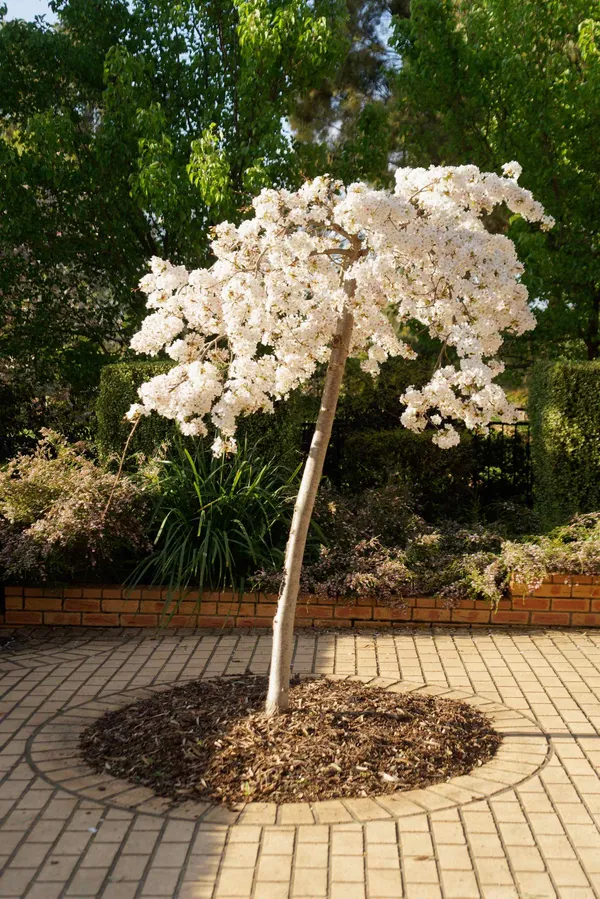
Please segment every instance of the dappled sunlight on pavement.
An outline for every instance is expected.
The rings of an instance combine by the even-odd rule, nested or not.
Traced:
[[[368,800],[315,804],[251,804],[237,813],[212,807],[170,809],[148,791],[103,775],[91,775],[75,756],[78,730],[123,693],[133,702],[135,693],[196,677],[267,672],[270,654],[269,634],[177,632],[155,637],[147,632],[72,630],[32,631],[0,652],[1,721],[0,728],[0,851],[2,866],[0,896],[24,899],[161,899],[234,899],[397,899],[494,899],[560,897],[571,899],[600,896],[600,632],[443,629],[345,633],[299,632],[293,665],[297,671],[387,679],[450,696],[468,697],[506,722],[508,751],[490,772],[476,771],[459,786],[447,784],[405,795],[387,806]]]

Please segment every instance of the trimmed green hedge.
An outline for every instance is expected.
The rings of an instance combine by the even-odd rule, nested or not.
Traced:
[[[434,361],[430,359],[405,360],[399,357],[393,357],[384,362],[376,379],[361,370],[359,359],[348,359],[335,421],[353,431],[370,431],[389,430],[400,427],[400,417],[405,408],[399,399],[409,386],[422,387],[430,379],[434,366]]]
[[[349,434],[343,442],[339,462],[339,475],[342,486],[354,493],[369,487],[380,487],[396,479],[406,483],[413,494],[420,511],[428,516],[456,514],[473,503],[473,486],[477,470],[477,458],[474,452],[472,434],[463,433],[460,445],[447,449],[441,449],[432,442],[430,433],[418,434],[401,427],[392,430],[364,431]]]
[[[133,361],[104,366],[101,374],[99,395],[96,406],[97,422],[97,442],[101,455],[105,457],[121,455],[132,425],[124,417],[131,404],[139,401],[137,390],[146,381],[155,376],[166,372],[173,366],[173,362],[157,362]],[[258,414],[239,420],[238,441],[246,439],[249,445],[259,442],[266,455],[277,455],[288,464],[297,464],[302,442],[302,425],[307,413],[303,397],[294,395],[287,402],[279,404],[274,414]],[[140,421],[130,445],[129,453],[143,453],[150,457],[166,441],[171,441],[178,429],[174,422],[153,413]]]
[[[576,514],[600,510],[600,362],[559,361],[538,363],[534,368],[529,390],[529,416],[531,427],[535,509],[544,528],[549,529],[562,524]]]
[[[96,405],[97,429],[97,443],[102,456],[120,456],[131,429],[131,423],[123,418],[133,402],[139,402],[138,389],[142,384],[157,375],[167,373],[174,363],[170,362],[142,361],[134,361],[105,365],[101,371],[99,394]],[[139,423],[129,448],[130,453],[142,453],[150,457],[159,445],[171,439],[175,433],[176,426],[173,422],[153,413]]]

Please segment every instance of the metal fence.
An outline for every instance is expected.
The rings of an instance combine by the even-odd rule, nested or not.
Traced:
[[[517,499],[530,505],[532,504],[533,484],[530,445],[530,426],[528,421],[514,423],[491,422],[485,434],[479,435],[475,442],[477,457],[478,486],[484,502],[489,503],[501,500]]]
[[[483,433],[473,436],[472,441],[471,484],[476,490],[482,505],[500,502],[513,501],[531,506],[533,499],[533,480],[530,447],[530,428],[528,420],[515,423],[491,422]],[[335,422],[324,472],[339,487],[345,443],[349,433],[343,422]],[[307,453],[314,428],[314,423],[305,423],[302,448]]]

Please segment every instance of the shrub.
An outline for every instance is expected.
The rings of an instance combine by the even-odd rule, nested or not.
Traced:
[[[429,380],[435,364],[435,354],[414,360],[389,359],[381,367],[380,376],[375,380],[361,370],[358,359],[349,360],[325,468],[326,474],[338,488],[358,492],[368,487],[382,486],[392,480],[410,484],[418,510],[428,519],[437,519],[449,516],[472,517],[474,510],[485,510],[486,518],[494,514],[493,507],[509,499],[515,505],[530,505],[530,471],[527,440],[523,431],[505,440],[504,430],[493,425],[484,436],[461,428],[461,444],[445,451],[432,444],[431,435],[415,433],[400,426],[400,416],[404,409],[400,397],[410,384],[420,387]]]
[[[380,430],[389,430],[399,427],[401,415],[405,408],[399,399],[409,386],[422,387],[429,381],[435,366],[435,354],[432,358],[422,357],[415,360],[407,360],[400,357],[393,357],[382,363],[378,377],[374,378],[360,368],[360,360],[351,358],[347,363],[336,417],[336,421],[349,431]]]
[[[379,601],[397,603],[406,597],[437,594],[446,597],[449,603],[464,597],[498,599],[504,579],[504,572],[497,569],[497,558],[502,542],[499,536],[480,527],[464,529],[451,522],[433,527],[413,513],[411,497],[404,485],[388,486],[353,496],[325,493],[317,509],[317,520],[326,540],[316,561],[307,560],[303,566],[301,588],[304,593],[339,598],[376,595]],[[276,570],[262,570],[255,575],[254,584],[258,589],[276,591],[282,575]]]
[[[257,413],[240,420],[237,439],[239,443],[252,447],[256,446],[257,452],[266,459],[276,457],[287,466],[294,468],[302,461],[303,451],[303,437],[306,421],[311,420],[314,403],[311,397],[298,390],[288,400],[276,404],[274,413]]]
[[[172,594],[191,587],[201,589],[243,588],[245,580],[258,566],[281,564],[297,486],[297,473],[275,458],[266,458],[259,448],[242,445],[236,455],[215,458],[208,443],[196,442],[192,453],[181,440],[177,439],[166,458],[156,463],[156,504],[151,525],[155,546],[154,552],[137,567],[131,583],[149,582],[167,586]]]
[[[427,517],[447,514],[449,509],[456,513],[457,504],[466,509],[474,500],[472,493],[477,465],[471,433],[463,434],[460,446],[444,451],[432,443],[430,434],[417,434],[399,425],[404,407],[399,398],[411,384],[419,388],[429,380],[436,360],[426,357],[415,360],[392,358],[383,363],[376,379],[361,370],[359,359],[348,360],[331,442],[325,464],[325,474],[338,489],[358,494],[366,488],[382,487],[391,481],[408,485],[419,510]]]
[[[129,478],[123,477],[116,484],[115,476],[93,461],[83,444],[69,446],[63,437],[47,429],[33,454],[16,456],[0,473],[0,570],[3,580],[31,583],[89,578],[97,571],[103,578],[127,559],[145,550],[149,544],[145,535],[145,518],[146,500],[140,487]],[[103,514],[111,494],[112,498],[109,514]]]
[[[97,441],[102,457],[121,457],[131,429],[131,423],[123,419],[131,404],[138,401],[138,389],[143,383],[156,375],[167,372],[172,366],[173,362],[155,362],[134,361],[108,365],[103,368],[100,381],[100,390],[96,408],[97,418]],[[302,441],[303,421],[311,414],[310,401],[298,393],[287,402],[278,404],[273,414],[262,413],[242,419],[238,431],[238,440],[241,444],[245,441],[251,446],[258,442],[266,455],[278,454],[289,464],[294,466],[298,463]],[[133,455],[139,453],[148,458],[161,453],[161,448],[180,439],[176,423],[153,413],[141,420],[130,443],[128,454]],[[188,448],[193,448],[193,441],[187,441]]]
[[[533,538],[520,542],[504,542],[502,549],[502,562],[515,581],[525,585],[529,591],[536,589],[546,575],[553,573],[596,575],[600,574],[600,511],[574,517],[569,524],[558,527],[548,534]]]
[[[104,458],[121,456],[131,428],[131,423],[125,420],[124,416],[132,404],[138,400],[137,390],[144,382],[157,375],[167,372],[174,363],[170,362],[150,362],[136,361],[105,365],[101,373],[99,394],[96,405],[97,429],[97,442],[100,453]],[[140,421],[129,447],[130,454],[141,453],[148,457],[154,455],[162,444],[173,439],[176,429],[175,423],[155,414],[151,414]]]
[[[349,435],[342,446],[337,483],[354,493],[369,487],[381,487],[391,480],[405,483],[410,489],[420,513],[427,518],[434,518],[466,508],[474,501],[473,488],[477,470],[471,434],[464,434],[459,445],[448,449],[442,449],[433,444],[429,434],[414,434],[403,427],[392,430],[374,431],[360,431]]]
[[[301,592],[332,598],[349,598],[370,595],[387,604],[400,605],[406,597],[435,595],[445,598],[449,606],[461,599],[484,599],[496,605],[508,588],[511,578],[524,585],[529,592],[535,590],[549,573],[582,574],[600,574],[600,512],[581,516],[546,536],[523,538],[520,542],[507,540],[502,530],[473,526],[466,528],[450,520],[433,526],[411,512],[411,503],[406,491],[388,486],[384,489],[373,489],[355,497],[327,495],[316,512],[326,540],[316,560],[308,559],[302,567]],[[282,573],[272,569],[259,571],[254,578],[255,588],[268,591],[278,590]]]
[[[534,502],[543,528],[547,530],[568,521],[573,515],[600,510],[600,362],[577,362],[560,360],[541,363],[535,366],[529,390],[529,413],[532,435],[532,457],[534,477]]]

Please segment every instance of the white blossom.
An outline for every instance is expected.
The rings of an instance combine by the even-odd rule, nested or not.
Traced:
[[[130,420],[134,420],[142,416],[150,414],[151,410],[147,408],[141,404],[132,404],[127,412],[125,417]]]
[[[236,424],[241,415],[272,410],[274,404],[310,378],[319,363],[327,361],[340,314],[346,308],[353,314],[352,354],[360,356],[363,368],[376,377],[381,363],[394,354],[413,359],[414,351],[397,336],[403,327],[416,320],[441,344],[440,363],[426,386],[405,391],[402,424],[416,431],[431,430],[436,444],[452,447],[460,438],[452,422],[462,421],[470,430],[483,426],[495,417],[514,418],[517,414],[494,379],[503,369],[497,358],[505,333],[521,334],[535,325],[521,278],[524,270],[508,237],[487,232],[481,219],[499,204],[546,229],[554,223],[530,192],[518,186],[519,164],[513,161],[503,167],[504,176],[481,172],[474,166],[398,169],[394,191],[376,190],[361,182],[345,186],[325,176],[306,183],[297,191],[266,189],[254,200],[254,217],[237,226],[227,222],[216,226],[211,247],[216,261],[208,268],[190,271],[154,257],[150,273],[141,280],[151,312],[130,344],[136,351],[152,355],[165,351],[177,364],[166,374],[159,375],[140,387],[140,402],[131,407],[129,418],[155,411],[178,422],[184,434],[206,434],[209,420],[220,432],[212,448],[216,454],[235,451]]]

